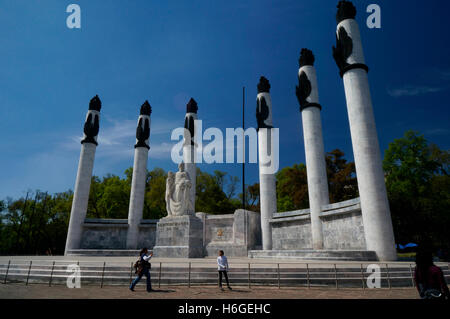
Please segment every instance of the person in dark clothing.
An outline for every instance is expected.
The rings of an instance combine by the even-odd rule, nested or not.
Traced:
[[[414,278],[417,290],[418,290],[419,294],[422,299],[432,299],[439,298],[448,300],[450,297],[450,293],[445,278],[441,269],[433,264],[432,253],[427,251],[422,251],[416,253],[416,266],[414,274]]]
[[[149,261],[152,257],[153,253],[148,254],[148,250],[147,248],[143,248],[140,253],[140,257],[138,266],[137,271],[137,277],[134,279],[129,288],[132,291],[134,291],[134,288],[138,282],[139,282],[143,275],[147,276],[146,277],[147,292],[151,292],[152,290],[150,272],[151,265]]]
[[[219,288],[222,289],[222,275],[224,275],[227,285],[228,289],[231,290],[232,290],[229,283],[227,272],[229,268],[227,258],[224,254],[223,250],[219,250],[219,255],[217,259],[218,268],[219,280]]]

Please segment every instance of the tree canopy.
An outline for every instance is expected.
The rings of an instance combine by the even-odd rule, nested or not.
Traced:
[[[450,161],[450,152],[441,150],[435,145],[428,142],[423,135],[413,131],[409,131],[401,138],[397,139],[390,143],[384,157],[383,166],[386,176],[386,184],[391,210],[396,240],[403,243],[412,242],[426,243],[436,246],[449,248],[450,240],[448,229],[450,225],[450,178],[447,173]]]
[[[276,175],[277,185],[277,207],[279,212],[308,208],[309,204],[306,165],[302,163],[281,169]],[[326,154],[325,158],[329,192],[330,203],[338,202],[358,197],[358,192],[355,171],[355,166],[353,162],[348,162],[344,157],[344,153],[338,149],[336,149]]]

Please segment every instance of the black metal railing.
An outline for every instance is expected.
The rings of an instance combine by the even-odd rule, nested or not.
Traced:
[[[368,265],[375,265],[379,267],[378,278],[381,288],[414,287],[414,264],[408,263],[357,263],[353,262],[345,263],[307,263],[303,262],[277,263],[260,263],[230,262],[229,278],[231,284],[250,288],[260,286],[274,286],[279,288],[290,287],[303,287],[312,288],[317,287],[338,289],[343,288],[357,288],[366,289],[375,273],[366,270]],[[98,285],[102,287],[109,285],[129,285],[135,276],[133,263],[125,262],[103,262],[54,260],[50,261],[36,260],[11,260],[7,262],[0,262],[0,279],[3,275],[2,283],[22,283],[29,284],[42,283],[50,285],[65,284],[72,274],[68,269],[69,265],[79,265],[81,285]],[[217,265],[212,261],[164,262],[152,262],[151,276],[153,284],[171,286],[181,285],[189,287],[207,285],[217,285]],[[438,263],[448,281],[450,277],[449,264],[443,263]]]

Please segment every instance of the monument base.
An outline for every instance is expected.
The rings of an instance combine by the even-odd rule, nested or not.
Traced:
[[[163,218],[157,223],[156,238],[156,244],[153,248],[154,257],[185,258],[200,258],[204,257],[203,240],[203,223],[201,219],[195,216],[187,215],[181,216],[167,217]]]

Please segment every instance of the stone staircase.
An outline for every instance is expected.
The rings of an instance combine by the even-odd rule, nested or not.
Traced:
[[[248,254],[249,258],[269,258],[305,260],[312,260],[335,261],[377,261],[377,256],[374,251],[352,250],[251,250]]]
[[[366,265],[356,263],[342,264],[325,264],[287,263],[285,264],[249,264],[230,264],[229,278],[232,285],[237,286],[269,286],[294,287],[362,288],[367,286],[367,277],[373,273],[366,271]],[[56,261],[35,261],[31,262],[21,261],[11,261],[10,263],[0,262],[0,283],[15,283],[57,285],[66,284],[68,276],[74,274],[67,271],[67,266],[78,262]],[[217,272],[215,264],[207,265],[203,263],[163,263],[153,262],[151,271],[153,286],[181,285],[185,286],[204,285],[217,285]],[[135,275],[131,263],[103,263],[86,261],[79,263],[81,274],[81,284],[102,286],[113,285],[120,285],[127,286]],[[412,274],[414,265],[407,263],[396,263],[391,265],[379,264],[381,271],[381,288],[413,287]],[[448,281],[450,278],[450,272],[448,264],[440,264]]]

